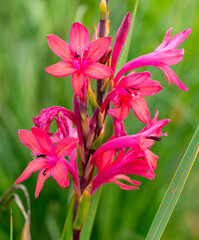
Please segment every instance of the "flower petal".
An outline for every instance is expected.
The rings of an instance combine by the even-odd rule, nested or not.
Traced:
[[[43,174],[45,170],[46,169],[42,169],[39,173],[38,177],[37,182],[35,193],[35,198],[37,198],[44,184],[44,183],[50,175],[50,171],[46,171],[45,175]]]
[[[179,33],[175,35],[171,38],[169,40],[167,46],[168,47],[171,49],[171,48],[175,48],[179,46],[190,34],[191,33],[191,29],[189,28],[185,30],[184,31]]]
[[[70,33],[70,37],[69,42],[70,49],[74,54],[75,52],[79,55],[86,50],[90,49],[89,48],[90,42],[90,36],[88,31],[81,23],[77,22],[72,25]]]
[[[116,105],[115,109],[116,115],[119,121],[121,121],[127,117],[129,112],[129,107],[125,102],[121,102],[121,104],[118,108]]]
[[[149,165],[152,170],[155,170],[157,165],[157,161],[159,157],[149,150],[145,150],[144,153],[146,159]]]
[[[107,66],[97,62],[92,62],[88,63],[87,67],[84,71],[85,74],[89,77],[95,79],[103,79],[108,77],[112,75],[113,73],[113,71]]]
[[[59,160],[55,166],[56,167],[53,167],[50,171],[51,176],[52,176],[59,185],[63,188],[67,187],[69,184],[68,174],[68,170],[64,163],[60,160]]]
[[[52,140],[50,138],[45,132],[38,128],[34,127],[32,127],[31,130],[35,137],[39,145],[43,151],[44,155],[45,154],[53,155],[54,153],[54,148]]]
[[[67,155],[72,152],[75,147],[76,147],[78,143],[78,139],[76,138],[71,137],[67,137],[57,142],[55,146],[55,151],[58,157],[63,158]]]
[[[93,41],[90,45],[90,47],[89,52],[87,57],[88,61],[96,61],[104,55],[104,54],[107,50],[110,45],[111,45],[112,39],[111,37],[105,37],[98,39],[99,40]]]
[[[46,167],[48,165],[46,161],[46,159],[42,158],[38,158],[30,162],[29,163],[28,165],[19,177],[15,182],[15,184],[17,184],[25,180],[30,177],[32,173]]]
[[[70,62],[65,61],[61,61],[57,63],[45,68],[46,72],[53,76],[58,77],[64,77],[74,73],[77,71],[73,66],[74,65]]]
[[[146,124],[149,124],[151,121],[151,119],[148,107],[147,108],[147,104],[145,100],[141,95],[139,98],[135,98],[134,100],[130,101],[129,102],[130,105],[134,113],[139,120]]]
[[[73,74],[72,73],[71,83],[76,95],[80,96],[81,97],[83,95],[81,90],[85,82],[86,76],[83,74],[78,72]]]
[[[156,67],[160,69],[161,69],[164,73],[166,79],[169,83],[170,84],[172,82],[179,88],[185,91],[188,91],[188,88],[181,82],[177,76],[169,66],[162,64],[160,66],[160,64]]]
[[[65,41],[53,34],[51,34],[47,36],[47,41],[50,48],[53,52],[61,58],[66,61],[70,61],[72,60],[70,51],[69,47],[69,44],[65,42]]]
[[[178,63],[183,60],[184,49],[166,49],[168,50],[164,49],[166,50],[161,51],[156,54],[154,53],[156,56],[159,63],[163,63],[169,65],[174,65]],[[156,66],[156,64],[153,65]]]
[[[32,152],[36,155],[42,154],[43,152],[43,151],[37,141],[35,137],[31,131],[25,130],[19,130],[18,133],[20,140],[25,146],[29,147]]]

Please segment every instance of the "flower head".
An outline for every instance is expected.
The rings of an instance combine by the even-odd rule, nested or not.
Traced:
[[[23,172],[20,176],[15,182],[15,185],[27,179],[34,172],[40,170],[38,177],[35,194],[36,199],[37,198],[41,190],[46,179],[51,175],[59,185],[63,188],[67,187],[69,183],[68,175],[68,171],[70,172],[73,178],[76,179],[75,173],[71,165],[64,157],[71,153],[78,143],[78,139],[70,137],[65,138],[61,140],[54,145],[52,141],[48,135],[40,129],[32,126],[31,131],[25,130],[19,130],[19,137],[21,142],[28,147],[29,147],[35,157],[34,161],[31,161]]]
[[[154,66],[162,70],[163,71],[167,81],[169,82],[169,84],[172,82],[178,87],[183,90],[186,91],[188,90],[186,86],[181,82],[173,71],[169,66],[174,65],[183,60],[184,49],[176,49],[189,35],[191,33],[191,29],[187,29],[180,33],[179,33],[172,37],[170,35],[172,29],[170,28],[167,32],[162,43],[151,53],[138,57],[125,64],[119,71],[115,77],[115,83],[117,83],[120,78],[127,72],[133,69],[145,66]]]
[[[52,51],[62,59],[62,61],[50,66],[45,69],[48,73],[56,77],[64,77],[72,74],[71,80],[73,88],[75,92],[78,96],[82,96],[81,90],[87,78],[88,77],[96,79],[102,79],[108,77],[112,74],[112,70],[105,65],[97,62],[105,53],[108,49],[112,41],[111,37],[104,37],[100,39],[94,41],[90,44],[90,36],[88,31],[81,23],[77,22],[72,25],[71,29],[70,34],[69,44],[64,41],[55,35],[52,34],[47,36],[48,44]]]

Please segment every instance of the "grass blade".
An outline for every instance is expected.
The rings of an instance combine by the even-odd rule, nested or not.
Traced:
[[[166,193],[157,213],[153,222],[146,238],[146,240],[156,240],[160,239],[175,207],[183,188],[186,181],[197,156],[199,149],[199,127],[198,127],[185,153],[174,176]]]
[[[13,221],[12,208],[10,208],[10,240],[13,240]]]
[[[81,240],[89,240],[91,235],[92,229],[94,223],[95,217],[96,214],[99,201],[101,195],[102,187],[100,187],[91,198],[89,210],[86,221],[83,227],[80,237]]]
[[[116,74],[120,68],[127,62],[128,54],[129,50],[132,37],[133,30],[135,19],[136,14],[139,1],[140,0],[136,0],[134,7],[134,9],[132,15],[131,25],[129,31],[126,41],[124,45],[120,56],[118,62],[116,66]]]
[[[64,228],[62,234],[61,240],[71,240],[72,238],[72,230],[73,218],[73,214],[75,206],[76,198],[74,193],[69,204],[68,213],[65,223]]]

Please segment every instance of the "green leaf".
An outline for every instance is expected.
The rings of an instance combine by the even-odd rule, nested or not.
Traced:
[[[180,164],[172,180],[163,200],[161,204],[153,222],[146,238],[146,240],[156,240],[160,239],[164,231],[169,220],[178,200],[187,179],[193,165],[196,159],[199,149],[199,127],[198,127],[194,135]]]
[[[10,208],[10,240],[13,240],[13,221],[12,208]]]
[[[75,194],[73,194],[73,195],[70,202],[68,210],[68,214],[65,222],[64,228],[62,234],[61,240],[71,240],[72,238],[72,230],[73,218],[73,214],[75,206],[76,198]]]
[[[102,187],[100,187],[94,194],[91,199],[88,215],[85,223],[82,229],[82,231],[80,237],[81,240],[89,240],[91,235],[92,229],[94,222],[97,210],[98,204],[99,204],[99,200],[101,195]]]
[[[90,194],[86,189],[83,193],[82,198],[81,196],[78,208],[77,213],[75,220],[73,224],[73,228],[77,230],[80,230],[85,222],[88,212],[89,208],[90,200]]]
[[[135,19],[136,14],[139,1],[140,0],[136,0],[134,7],[134,9],[132,15],[131,25],[129,31],[127,38],[124,45],[120,56],[116,67],[116,74],[119,70],[127,61],[130,45],[133,33],[133,30]]]

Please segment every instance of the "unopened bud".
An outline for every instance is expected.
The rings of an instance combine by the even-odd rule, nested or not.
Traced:
[[[100,18],[101,20],[105,20],[106,16],[107,9],[106,0],[101,0],[100,7]]]

